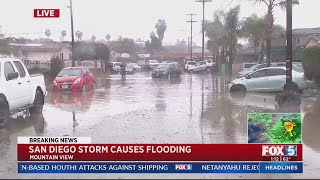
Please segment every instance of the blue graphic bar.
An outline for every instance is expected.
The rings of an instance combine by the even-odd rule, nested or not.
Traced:
[[[303,173],[303,163],[301,162],[253,162],[226,162],[204,163],[196,163],[166,162],[158,163],[160,162],[151,163],[153,162],[143,163],[138,162],[130,163],[121,162],[109,163],[105,163],[101,162],[97,163],[85,162],[18,162],[18,173],[48,173],[52,174],[87,173],[110,173],[108,174],[117,173],[203,173],[232,174],[239,173],[243,174],[250,173],[266,173],[270,174],[279,173]]]

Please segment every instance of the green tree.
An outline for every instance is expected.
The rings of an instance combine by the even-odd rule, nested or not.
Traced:
[[[303,64],[305,75],[309,80],[314,80],[315,83],[318,88],[320,88],[320,70],[319,72],[320,66],[320,47],[316,46],[312,47],[311,47],[304,49],[303,54]]]
[[[56,77],[60,71],[64,68],[64,62],[65,61],[61,60],[58,56],[56,57],[51,58],[50,63],[50,73],[51,77]]]
[[[96,41],[96,36],[94,34],[91,38],[91,41],[94,42]]]
[[[134,41],[133,39],[119,37],[117,41],[114,41],[110,42],[110,48],[118,53],[123,54],[123,53],[127,53],[131,55],[135,55],[137,52],[137,46]]]
[[[265,31],[266,27],[266,19],[264,18],[259,17],[255,14],[254,14],[249,17],[245,19],[242,23],[242,27],[241,29],[244,37],[250,40],[253,44],[255,52],[255,54],[257,54],[257,50],[260,46],[261,47],[261,51],[263,54],[266,35]]]
[[[9,39],[0,39],[0,53],[3,54],[1,53],[5,54],[9,54],[11,51],[10,50],[9,43]]]
[[[238,43],[238,39],[241,35],[240,24],[239,17],[240,9],[240,5],[237,5],[237,6],[231,9],[226,13],[225,18],[225,26],[226,38],[228,46],[228,54],[229,56],[228,71],[230,77],[232,74],[232,65],[234,61],[236,51],[236,47]]]
[[[64,40],[64,39],[66,36],[66,30],[62,30],[64,31],[61,31],[61,36],[63,42]]]
[[[274,19],[275,21],[274,14],[274,8],[279,7],[280,7],[283,9],[285,9],[287,1],[288,0],[249,0],[251,1],[255,1],[253,2],[258,3],[266,5],[268,9],[267,14],[267,22],[266,35],[267,61],[268,66],[270,66],[271,58],[272,32],[273,32],[274,24]],[[299,4],[299,0],[293,0],[293,4]]]
[[[45,32],[45,34],[47,37],[49,39],[51,35],[51,30],[50,29],[46,29]]]
[[[159,19],[155,26],[158,37],[161,42],[162,42],[164,38],[164,34],[167,29],[167,25],[164,19]]]
[[[77,30],[75,34],[77,38],[78,41],[82,41],[83,35],[83,33],[81,31]]]
[[[108,33],[105,37],[107,41],[110,41],[111,37],[110,33],[109,35]]]

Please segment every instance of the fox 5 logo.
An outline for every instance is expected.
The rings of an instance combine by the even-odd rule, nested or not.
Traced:
[[[262,156],[297,156],[297,146],[295,145],[287,145],[283,146],[275,145],[263,145],[262,148]]]
[[[190,164],[175,164],[175,170],[192,170],[192,165]]]

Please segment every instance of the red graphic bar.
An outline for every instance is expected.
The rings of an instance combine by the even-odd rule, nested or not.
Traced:
[[[18,161],[302,161],[302,144],[289,145],[266,145],[271,147],[275,146],[279,147],[283,146],[283,150],[290,149],[292,150],[290,147],[294,146],[296,151],[295,155],[290,155],[284,151],[284,155],[280,156],[265,156],[262,152],[262,146],[267,146],[263,144],[194,144],[190,145],[180,144],[172,144],[168,145],[160,144],[84,144],[26,144],[18,144]]]
[[[56,18],[60,17],[60,9],[34,9],[34,18]]]

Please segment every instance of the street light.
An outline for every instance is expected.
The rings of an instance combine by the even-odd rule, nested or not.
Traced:
[[[205,3],[210,2],[212,2],[212,0],[196,0],[196,2],[201,2],[203,5],[203,15],[202,30],[202,60],[204,60],[204,55],[205,39]]]
[[[70,6],[66,6],[69,8],[70,8],[70,12],[71,24],[71,40],[72,54],[71,59],[72,57],[72,67],[75,67],[75,63],[74,52],[75,47],[74,49],[74,32],[73,17],[73,11],[72,4],[72,0],[70,0]]]

